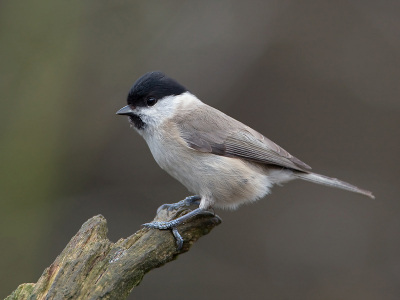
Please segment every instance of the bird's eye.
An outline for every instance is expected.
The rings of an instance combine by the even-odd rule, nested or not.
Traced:
[[[157,103],[157,99],[152,97],[147,99],[147,104],[148,106],[152,106],[156,104]]]

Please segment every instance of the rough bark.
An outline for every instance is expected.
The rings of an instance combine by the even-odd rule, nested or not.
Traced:
[[[141,229],[126,239],[121,239],[115,243],[110,242],[107,237],[108,230],[106,220],[102,215],[95,216],[84,223],[79,231],[70,241],[66,247],[56,259],[51,266],[46,269],[36,284],[30,283],[22,284],[5,300],[36,299],[126,299],[133,288],[139,285],[145,274],[154,268],[161,267],[166,263],[176,259],[178,255],[188,251],[192,244],[202,236],[207,234],[216,226],[221,223],[220,218],[210,213],[206,212],[177,227],[184,240],[183,248],[178,251],[175,240],[170,230]],[[158,209],[155,221],[169,221],[190,211],[186,206],[175,210],[169,210],[170,205],[164,205]]]

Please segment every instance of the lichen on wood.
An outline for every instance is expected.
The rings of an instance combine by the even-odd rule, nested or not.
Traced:
[[[22,284],[5,300],[64,299],[126,299],[132,289],[139,284],[147,272],[177,258],[178,255],[188,251],[193,243],[202,236],[208,234],[213,228],[221,223],[220,218],[208,212],[206,212],[177,227],[184,240],[184,246],[178,252],[175,240],[170,230],[149,229],[143,228],[126,239],[121,239],[114,243],[110,242],[107,237],[107,221],[102,215],[95,216],[85,222],[51,266],[46,269],[36,284],[30,283]],[[172,211],[169,205],[164,205],[158,209],[155,221],[170,221],[190,211],[188,207],[181,207]]]

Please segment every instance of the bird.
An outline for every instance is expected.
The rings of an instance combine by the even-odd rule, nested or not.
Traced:
[[[187,214],[168,222],[154,222],[143,224],[146,228],[171,229],[177,241],[178,250],[182,247],[183,241],[176,227],[196,215],[214,208],[235,209],[243,204],[253,202],[269,194],[273,185],[281,185],[292,180],[299,179],[342,189],[374,198],[373,193],[340,180],[311,172],[311,167],[297,158],[257,131],[203,102],[177,81],[156,70],[143,75],[134,84],[127,95],[127,105],[117,111],[118,115],[127,116],[132,127],[145,139],[154,158],[160,167],[184,185],[195,196],[189,196],[176,205],[195,205],[199,207]]]

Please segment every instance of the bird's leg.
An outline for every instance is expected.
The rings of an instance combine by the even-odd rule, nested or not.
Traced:
[[[207,212],[205,210],[198,208],[174,220],[169,221],[165,222],[161,221],[155,221],[150,223],[146,223],[141,226],[143,226],[147,228],[164,230],[167,229],[171,229],[173,234],[177,241],[177,246],[179,251],[182,247],[183,243],[183,239],[179,233],[177,229],[177,226],[183,223],[189,219],[201,213]]]
[[[162,230],[171,229],[173,234],[177,241],[177,246],[179,251],[182,248],[183,240],[177,229],[177,226],[183,223],[189,219],[201,213],[208,212],[200,208],[198,208],[174,220],[163,222],[165,221],[154,221],[150,223],[143,224],[144,227],[154,229],[158,229]],[[168,210],[177,210],[184,207],[194,205],[199,205],[201,197],[197,196],[192,196],[186,198],[178,203],[170,205],[171,204],[166,204],[160,207],[159,211],[166,208],[166,205],[169,205]]]
[[[166,209],[169,212],[176,210],[179,210],[185,207],[196,206],[198,207],[200,204],[201,197],[197,195],[192,195],[194,196],[189,196],[182,200],[176,203],[170,204],[165,204],[159,207],[157,213],[162,210]]]
[[[189,196],[182,200],[177,203],[171,204],[170,205],[168,209],[168,211],[175,210],[185,207],[196,206],[198,207],[200,205],[201,197],[197,195],[192,195],[194,196]]]

